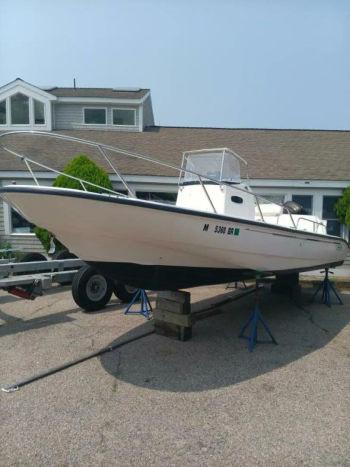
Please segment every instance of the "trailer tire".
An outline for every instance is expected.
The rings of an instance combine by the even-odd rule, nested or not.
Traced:
[[[130,303],[133,298],[138,289],[138,288],[130,286],[127,285],[116,281],[113,285],[113,291],[116,296],[121,302],[126,303]]]
[[[77,305],[82,308],[84,312],[91,312],[103,309],[110,300],[113,290],[113,285],[112,281],[98,272],[97,270],[90,266],[86,265],[79,270],[74,276],[72,286],[72,292],[73,298]]]

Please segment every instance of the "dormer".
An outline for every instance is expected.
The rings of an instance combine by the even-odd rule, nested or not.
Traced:
[[[154,125],[153,113],[150,93],[150,89],[132,88],[86,88],[76,87],[68,88],[57,87],[46,90],[57,98],[53,105],[54,123],[54,128],[58,130],[69,129],[86,129],[101,130],[132,131],[141,132],[145,127]]]
[[[52,123],[51,102],[57,100],[57,97],[37,87],[30,84],[19,78],[1,87],[0,88],[0,131],[4,131],[13,129],[20,130],[33,130],[52,131]]]
[[[32,85],[19,78],[0,88],[0,131],[12,130],[40,130],[44,131],[73,129],[129,131],[142,132],[146,126],[154,126],[154,121],[150,90],[139,88],[83,88],[75,86],[75,81],[73,87],[52,87],[45,90]]]

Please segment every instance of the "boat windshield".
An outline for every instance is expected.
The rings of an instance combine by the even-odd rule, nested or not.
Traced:
[[[204,150],[188,152],[184,153],[183,163],[182,167],[187,170],[197,173],[203,176],[203,178],[210,178],[219,181],[239,183],[241,179],[240,176],[240,163],[236,156],[232,152],[227,149],[214,149],[212,150]],[[198,177],[192,173],[184,172],[182,182],[187,183],[198,182]]]

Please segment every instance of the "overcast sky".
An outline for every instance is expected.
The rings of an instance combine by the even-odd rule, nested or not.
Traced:
[[[181,126],[276,128],[350,129],[350,0],[153,0],[0,0],[0,86],[18,77],[38,86],[71,86],[75,76],[78,86],[106,87],[135,86],[151,88],[155,114],[156,124]]]

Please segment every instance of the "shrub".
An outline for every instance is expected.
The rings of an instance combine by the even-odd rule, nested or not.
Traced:
[[[50,247],[50,239],[52,236],[46,229],[39,227],[34,227],[34,229],[33,230],[37,238],[39,239],[43,246],[47,253],[49,251]],[[56,241],[56,245],[58,243],[57,239]]]
[[[77,177],[105,188],[112,189],[112,185],[108,175],[103,168],[100,167],[91,160],[85,154],[79,154],[66,165],[63,172],[69,175]],[[59,175],[54,182],[52,186],[82,190],[83,189],[79,181],[66,177],[63,175]],[[103,190],[88,184],[85,184],[86,190],[92,192],[102,192]]]
[[[336,203],[334,208],[339,220],[344,224],[350,227],[350,187],[346,188],[341,198],[340,197]]]
[[[10,242],[6,240],[0,240],[0,250],[6,250],[1,252],[0,253],[0,258],[3,259],[10,259],[12,255],[12,252],[7,250],[11,250],[12,248],[12,246]]]
[[[90,182],[105,188],[112,189],[112,184],[108,176],[107,172],[96,164],[84,154],[79,154],[66,165],[63,171],[63,173],[79,178],[85,181]],[[56,252],[65,248],[50,232],[40,227],[35,227],[34,232],[47,252],[49,251],[51,244],[51,238],[53,237]],[[83,190],[83,188],[79,181],[70,178],[60,174],[55,180],[53,184],[54,187],[59,187]],[[87,183],[85,185],[86,190],[90,192],[102,192],[104,191]]]

